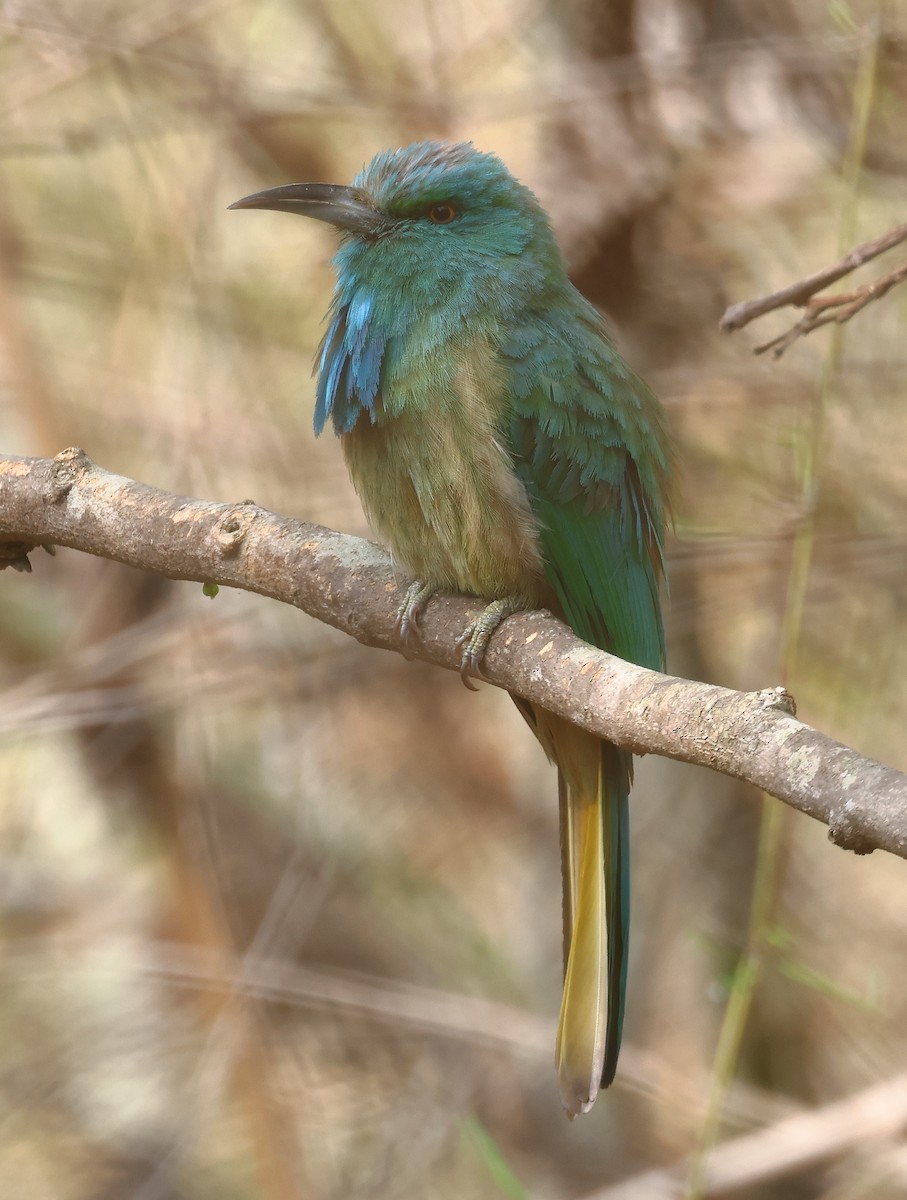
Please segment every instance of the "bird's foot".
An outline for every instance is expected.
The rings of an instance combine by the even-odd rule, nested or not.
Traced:
[[[409,585],[397,613],[396,624],[404,654],[408,656],[407,652],[412,643],[413,636],[418,633],[419,621],[424,611],[427,602],[436,590],[432,586],[417,580]]]
[[[460,674],[465,686],[471,690],[478,690],[468,677],[469,672],[483,677],[482,663],[491,637],[506,617],[520,610],[521,606],[515,599],[505,597],[492,602],[470,622],[457,640],[457,644],[461,649],[461,659]]]

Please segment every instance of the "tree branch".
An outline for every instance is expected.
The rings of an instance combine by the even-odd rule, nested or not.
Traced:
[[[748,782],[829,825],[831,840],[860,854],[881,848],[907,858],[907,776],[857,753],[795,719],[793,699],[780,687],[749,694],[668,676],[624,662],[579,640],[564,624],[543,611],[511,616],[492,639],[484,662],[485,678],[637,753],[654,753],[705,766]],[[387,555],[369,542],[268,512],[249,502],[225,505],[177,496],[96,468],[80,449],[69,449],[52,459],[0,458],[0,543],[19,543],[5,563],[22,567],[31,547],[50,544],[66,546],[172,578],[237,587],[289,603],[371,646],[400,651],[395,616],[408,580],[397,576]],[[467,597],[445,596],[432,599],[421,622],[414,656],[455,671],[460,667],[456,638],[481,602]]]
[[[907,261],[879,279],[847,292],[819,297],[819,291],[895,246],[907,240],[907,222],[895,227],[879,237],[854,248],[838,262],[766,296],[739,303],[728,308],[718,324],[722,332],[733,332],[766,313],[787,306],[806,308],[806,314],[785,333],[755,347],[754,353],[759,354],[771,349],[776,357],[780,357],[792,342],[822,325],[832,322],[842,324],[870,303],[880,298],[907,278]]]

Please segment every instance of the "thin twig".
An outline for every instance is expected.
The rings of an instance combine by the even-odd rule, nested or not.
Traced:
[[[704,1197],[750,1194],[753,1189],[855,1150],[868,1143],[876,1147],[884,1138],[902,1135],[907,1128],[907,1075],[900,1074],[823,1107],[786,1116],[773,1125],[722,1143],[713,1153],[708,1166],[703,1193]],[[644,1173],[586,1195],[583,1200],[631,1200],[642,1195],[652,1200],[679,1200],[683,1190],[683,1167]]]
[[[877,238],[857,246],[836,263],[824,268],[801,280],[766,296],[739,303],[728,308],[719,322],[719,328],[724,332],[736,332],[754,319],[776,309],[788,306],[802,307],[819,291],[890,249],[907,240],[907,222],[903,222]]]
[[[785,333],[757,346],[753,353],[760,354],[772,349],[775,358],[780,357],[794,341],[821,326],[830,323],[843,324],[870,303],[881,298],[896,285],[907,279],[907,261],[898,268],[877,280],[845,293],[834,294],[829,296],[814,296],[806,303],[806,315]]]

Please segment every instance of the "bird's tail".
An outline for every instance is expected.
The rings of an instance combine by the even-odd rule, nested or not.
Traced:
[[[590,1109],[600,1089],[608,1086],[614,1077],[621,1039],[625,996],[629,923],[629,828],[628,799],[632,766],[629,754],[563,721],[549,718],[546,723],[559,772],[564,921],[564,984],[556,1044],[556,1062],[564,1106],[571,1117]]]
[[[621,1040],[626,987],[630,902],[629,827],[628,799],[632,777],[632,755],[515,695],[515,703],[558,770],[561,828],[564,946],[564,985],[556,1042],[556,1063],[564,1106],[571,1118],[590,1109],[599,1090],[613,1082]]]

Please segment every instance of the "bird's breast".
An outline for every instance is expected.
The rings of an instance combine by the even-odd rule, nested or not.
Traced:
[[[541,606],[548,600],[537,527],[525,489],[497,432],[500,403],[500,374],[489,350],[474,350],[461,358],[450,372],[440,372],[422,389],[413,379],[400,379],[398,392],[381,398],[374,423],[366,413],[341,440],[350,475],[372,525],[402,566],[420,580],[442,590],[453,590],[491,598],[511,596],[527,607]]]

